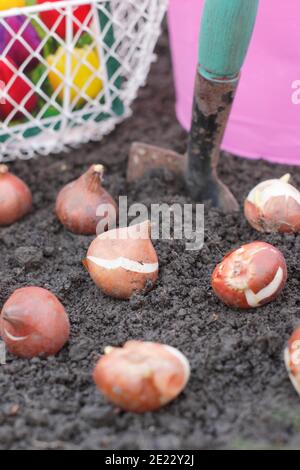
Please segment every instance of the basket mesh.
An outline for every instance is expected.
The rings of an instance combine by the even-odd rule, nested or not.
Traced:
[[[130,115],[130,107],[140,86],[144,84],[154,57],[153,52],[160,30],[161,21],[167,7],[167,0],[64,0],[49,4],[48,2],[23,8],[0,11],[0,162],[18,158],[30,158],[37,154],[44,155],[50,152],[59,152],[91,140],[98,140],[113,129],[117,123]]]

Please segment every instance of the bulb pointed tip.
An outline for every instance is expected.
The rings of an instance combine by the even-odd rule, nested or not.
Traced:
[[[93,172],[96,173],[100,174],[102,177],[104,173],[104,166],[101,164],[94,164],[92,167]]]
[[[104,348],[104,354],[106,355],[110,354],[113,350],[114,348],[112,346],[108,346]]]
[[[281,181],[287,183],[289,183],[291,178],[291,175],[288,173],[286,174],[280,178]]]
[[[3,174],[9,173],[8,172],[9,170],[7,165],[3,164],[0,164],[0,175]]]

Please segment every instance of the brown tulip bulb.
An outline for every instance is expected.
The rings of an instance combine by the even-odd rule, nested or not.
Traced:
[[[106,190],[102,186],[104,167],[98,164],[90,166],[89,170],[76,180],[66,185],[59,193],[56,202],[56,213],[58,218],[65,227],[73,233],[85,235],[92,235],[98,233],[97,227],[101,227],[101,231],[106,230],[108,226],[115,226],[117,215],[117,204]],[[104,228],[102,225],[103,219],[105,221]]]
[[[252,242],[241,247],[229,253],[215,269],[212,276],[212,287],[217,296],[226,304],[232,307],[239,308],[252,308],[261,306],[271,301],[277,297],[283,289],[286,283],[287,277],[287,272],[286,263],[282,253],[270,244],[263,242]]]
[[[190,375],[190,368],[188,360],[180,351],[172,347],[157,343],[137,341],[128,341],[122,348],[114,348],[110,347],[106,349],[106,355],[101,357],[94,370],[94,381],[101,392],[112,402],[122,409],[138,413],[155,410],[165,405],[176,398],[186,386]]]
[[[95,284],[106,294],[113,297],[123,299],[129,299],[134,293],[143,291],[150,282],[151,287],[156,281],[158,277],[158,260],[157,255],[150,238],[150,221],[128,227],[111,230],[98,236],[91,244],[88,250],[87,257],[84,263]]]
[[[280,179],[267,180],[257,185],[249,194],[244,205],[244,210],[245,216],[252,227],[261,232],[298,232],[300,229],[300,192],[289,183],[290,175],[287,174]]]
[[[69,319],[62,304],[59,301],[54,294],[45,289],[37,287],[25,287],[15,291],[3,306],[0,318],[0,334],[8,349],[14,355],[25,358],[30,358],[38,356],[46,356],[55,355],[64,345],[68,341],[70,330],[70,326]]]
[[[21,179],[9,172],[8,167],[2,164],[0,166],[0,226],[7,226],[12,224],[24,217],[32,208],[32,195],[30,190],[26,184]]]
[[[300,396],[300,327],[297,327],[289,339],[287,346],[284,353],[284,357],[286,368],[288,372],[291,381],[295,389]]]

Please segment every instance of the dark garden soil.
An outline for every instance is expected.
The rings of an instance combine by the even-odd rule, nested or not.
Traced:
[[[0,449],[163,449],[300,447],[300,401],[288,379],[282,357],[284,345],[295,325],[300,322],[300,272],[299,261],[300,235],[260,235],[249,227],[242,214],[226,216],[206,206],[205,230],[206,238],[202,251],[185,251],[184,241],[155,241],[160,261],[160,275],[157,287],[146,296],[135,296],[130,302],[108,299],[93,284],[81,263],[92,238],[73,235],[64,230],[54,216],[53,207],[57,191],[66,183],[78,176],[93,162],[103,162],[107,168],[107,186],[114,195],[128,195],[130,204],[135,201],[149,204],[155,202],[187,202],[180,183],[169,173],[160,171],[151,174],[135,185],[127,186],[125,179],[126,160],[130,143],[136,139],[184,151],[187,136],[177,124],[174,113],[174,99],[168,45],[166,34],[160,41],[158,49],[159,59],[152,69],[147,88],[142,90],[134,106],[134,116],[99,144],[89,144],[67,155],[51,156],[25,162],[18,161],[11,165],[12,169],[29,183],[34,195],[34,212],[23,221],[11,227],[0,230],[1,263],[0,268],[0,305],[18,287],[37,284],[53,291],[64,304],[71,318],[72,332],[69,344],[55,358],[22,360],[9,356],[5,366],[0,366]],[[92,368],[106,345],[119,345],[132,338],[159,341],[177,347],[189,357],[192,368],[191,380],[183,394],[174,402],[158,412],[141,415],[119,412],[104,399],[96,389],[91,378]],[[267,240],[282,250],[287,259],[289,275],[288,285],[278,300],[256,311],[235,311],[226,307],[213,295],[210,285],[210,273],[223,254],[242,243],[259,239]],[[251,162],[223,154],[220,171],[225,182],[230,185],[241,202],[254,184],[263,179],[291,172],[295,181],[300,187],[300,169],[276,166],[261,162]]]

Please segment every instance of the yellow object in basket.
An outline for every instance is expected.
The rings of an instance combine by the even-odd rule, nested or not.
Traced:
[[[20,7],[24,7],[26,4],[25,0],[0,0],[0,10],[4,10],[14,8]]]
[[[69,82],[70,90],[70,100],[73,105],[77,107],[85,103],[89,98],[93,99],[97,97],[103,87],[103,83],[99,76],[99,71],[101,66],[99,58],[95,51],[87,46],[83,48],[74,48],[71,53],[70,62],[70,76],[66,77],[67,59],[67,52],[62,46],[57,50],[55,54],[48,56],[47,61],[49,66],[48,77],[51,84],[54,90],[60,89],[58,96],[63,100],[67,84]]]

